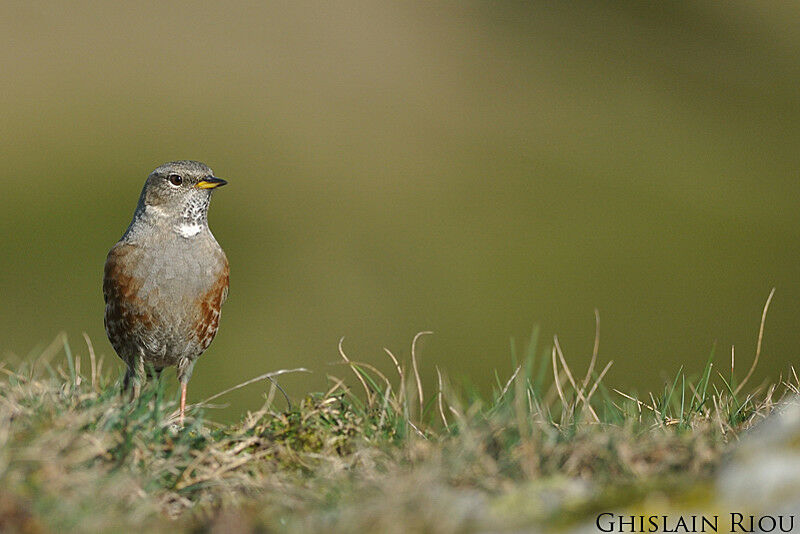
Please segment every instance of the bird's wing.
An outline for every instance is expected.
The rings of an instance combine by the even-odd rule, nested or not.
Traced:
[[[118,243],[109,251],[104,269],[103,288],[104,303],[108,303],[109,299],[129,296],[134,289],[135,291],[133,278],[124,265],[124,258],[134,252],[135,246],[130,244]]]
[[[230,273],[228,260],[226,256],[223,251],[223,262],[224,266],[221,278],[224,278],[224,289],[223,287],[220,303],[221,307],[226,301],[228,296],[229,288],[229,275]]]

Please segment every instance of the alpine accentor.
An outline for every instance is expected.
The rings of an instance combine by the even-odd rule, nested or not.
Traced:
[[[106,333],[114,349],[127,366],[124,388],[133,387],[133,397],[138,397],[142,383],[151,368],[158,374],[165,367],[175,365],[181,388],[180,417],[183,422],[188,382],[196,360],[208,347],[217,332],[222,305],[227,298],[229,282],[228,259],[208,228],[207,215],[212,190],[228,182],[213,176],[212,169],[197,161],[176,161],[159,166],[147,178],[131,223],[118,243],[110,250],[105,265],[103,285]]]

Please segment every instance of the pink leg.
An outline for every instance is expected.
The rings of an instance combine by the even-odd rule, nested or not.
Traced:
[[[181,383],[180,411],[180,425],[183,426],[184,422],[184,415],[186,402],[187,388],[187,383]]]

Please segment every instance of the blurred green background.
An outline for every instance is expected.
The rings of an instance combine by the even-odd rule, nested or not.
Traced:
[[[503,377],[511,373],[509,338],[521,345],[537,323],[545,343],[556,333],[574,370],[581,375],[591,352],[595,307],[601,314],[601,361],[616,360],[607,382],[644,393],[682,366],[698,372],[716,343],[719,369],[729,368],[730,346],[735,345],[741,378],[753,357],[761,309],[772,285],[778,288],[767,323],[760,377],[775,380],[798,358],[800,307],[800,8],[797,3],[750,2],[400,3],[55,3],[5,1],[0,9],[0,120],[3,197],[0,222],[0,351],[23,358],[65,329],[76,351],[85,354],[80,333],[86,331],[109,364],[118,364],[102,327],[101,275],[105,254],[127,227],[145,177],[157,165],[173,159],[201,159],[231,184],[214,195],[210,225],[231,259],[231,290],[218,337],[197,367],[189,391],[193,402],[267,370],[306,366],[315,372],[281,381],[293,397],[324,388],[326,373],[345,377],[335,346],[342,335],[350,358],[385,365],[384,346],[408,359],[411,338],[422,329],[436,332],[421,343],[421,368],[431,388],[437,365],[450,376],[489,389],[496,368]],[[223,419],[258,406],[264,385],[230,394]]]

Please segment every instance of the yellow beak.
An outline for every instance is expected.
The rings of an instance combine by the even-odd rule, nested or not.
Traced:
[[[222,179],[211,176],[200,181],[195,186],[202,189],[211,189],[219,187],[227,184],[227,181]]]

